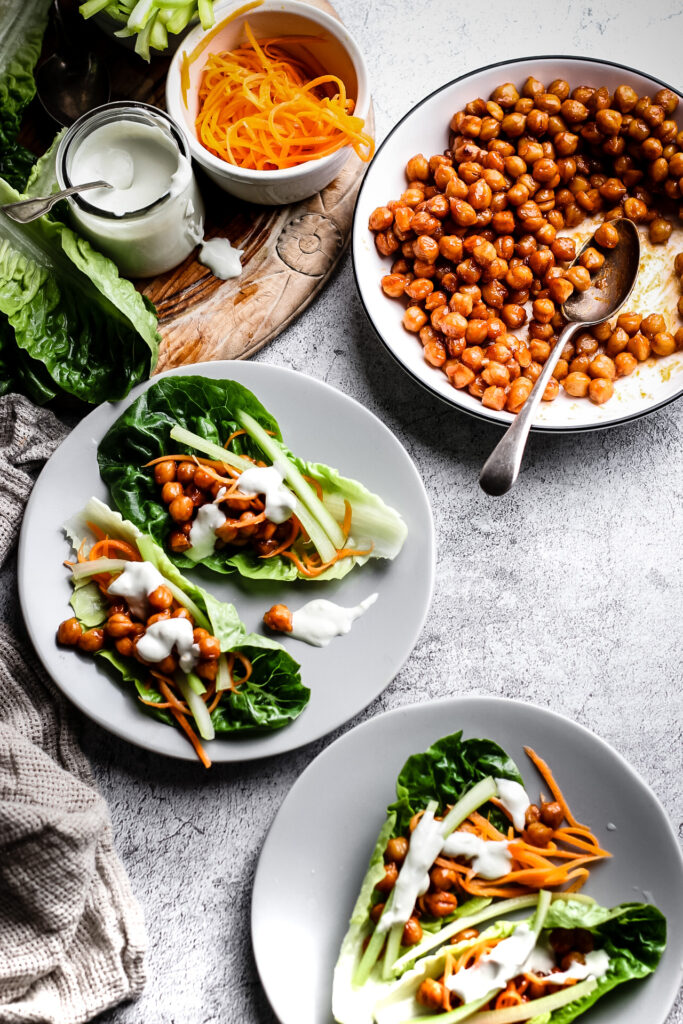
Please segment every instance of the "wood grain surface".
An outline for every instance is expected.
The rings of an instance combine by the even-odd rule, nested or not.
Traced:
[[[355,201],[365,166],[353,152],[339,176],[320,193],[303,202],[283,207],[264,207],[243,202],[222,191],[195,166],[206,209],[205,238],[228,237],[233,245],[244,250],[242,276],[224,282],[217,278],[192,255],[178,267],[158,277],[135,283],[157,307],[162,341],[156,372],[203,360],[247,358],[270,341],[304,309],[324,285],[348,244]],[[148,64],[93,26],[88,26],[88,43],[106,61],[112,80],[112,100],[136,99],[165,109],[164,91],[169,58],[156,57]],[[27,110],[21,140],[38,154],[47,148],[55,131],[35,100]],[[312,5],[338,16],[327,0],[309,0]],[[375,128],[371,110],[367,123],[370,132]],[[48,35],[44,53],[51,53]]]

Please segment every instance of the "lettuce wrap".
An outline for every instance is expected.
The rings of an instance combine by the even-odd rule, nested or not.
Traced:
[[[184,577],[155,542],[99,500],[92,498],[82,512],[65,524],[64,528],[76,551],[86,556],[97,534],[133,545],[145,561],[151,562],[164,579],[177,602],[188,610],[197,626],[205,628],[221,642],[217,690],[222,688],[221,680],[227,680],[228,655],[242,655],[251,661],[251,676],[234,690],[227,685],[216,708],[209,715],[201,695],[207,687],[192,671],[182,681],[182,689],[202,739],[212,739],[214,735],[248,736],[282,728],[298,717],[308,703],[310,692],[301,682],[298,664],[277,642],[256,634],[248,634],[233,605],[219,600]],[[98,572],[120,572],[124,563],[114,558],[74,564],[73,571],[74,590],[70,602],[76,618],[85,629],[101,626],[107,619],[108,602],[92,579],[93,568]],[[147,665],[122,655],[110,644],[96,654],[121,675],[125,683],[133,686],[142,700],[155,704],[165,703]],[[176,724],[166,709],[141,704],[141,709],[170,725]]]
[[[666,944],[666,919],[656,907],[646,904],[628,903],[609,909],[594,903],[559,894],[541,910],[541,896],[534,916],[522,921],[498,919],[474,938],[445,946],[435,954],[422,959],[397,981],[387,983],[372,1005],[359,1009],[335,991],[336,1002],[346,1010],[337,1020],[346,1024],[375,1021],[379,1024],[403,1024],[415,1020],[446,1024],[466,1020],[476,1024],[512,1024],[516,1021],[530,1020],[534,1024],[569,1024],[591,1007],[598,999],[623,982],[644,978],[656,969]],[[485,995],[447,1011],[440,1007],[429,1007],[417,1000],[418,993],[426,980],[436,981],[444,977],[447,956],[453,963],[486,940],[503,940],[513,936],[530,937],[533,951],[524,967],[511,967],[507,973],[518,970],[517,977],[530,981],[529,977],[541,980],[541,985],[526,987],[528,1002],[491,1009],[505,987],[502,979]],[[542,962],[559,958],[552,945],[555,941],[571,945],[579,943],[592,951],[584,956],[586,977],[579,976],[563,984],[543,984],[543,979],[554,976],[534,965],[533,958],[540,956]],[[469,974],[476,973],[477,968],[470,965]],[[489,910],[494,911],[499,907],[495,903]]]
[[[408,531],[399,514],[358,482],[341,476],[336,469],[303,460],[285,447],[278,422],[248,389],[235,381],[206,379],[198,376],[170,376],[153,384],[127,409],[105,435],[98,449],[100,472],[121,512],[167,551],[174,524],[163,501],[151,467],[146,464],[165,455],[182,454],[226,462],[238,474],[254,464],[248,458],[277,467],[291,496],[294,511],[310,541],[298,540],[325,565],[344,548],[368,552],[364,555],[340,558],[314,578],[324,580],[339,579],[371,557],[393,559],[399,553]],[[285,581],[308,577],[295,562],[280,554],[263,558],[249,548],[234,549],[229,544],[202,557],[200,563],[219,573],[237,572],[248,578]],[[172,560],[181,569],[197,564],[184,553],[169,553]],[[352,512],[348,537],[341,531],[347,508],[349,502]],[[231,434],[241,431],[227,451],[224,446]],[[322,490],[322,500],[316,492],[316,486]]]

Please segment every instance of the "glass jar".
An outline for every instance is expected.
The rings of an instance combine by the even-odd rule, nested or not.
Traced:
[[[165,272],[181,263],[203,238],[204,207],[191,166],[189,149],[182,133],[165,112],[144,103],[126,101],[109,103],[86,114],[73,124],[61,141],[56,154],[56,173],[60,188],[102,179],[116,186],[112,189],[98,188],[67,198],[71,217],[78,230],[99,250],[111,258],[126,277],[151,277]]]

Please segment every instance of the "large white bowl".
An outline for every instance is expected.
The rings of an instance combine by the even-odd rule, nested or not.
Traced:
[[[419,339],[402,327],[403,304],[387,298],[380,288],[381,277],[389,272],[391,260],[379,256],[367,223],[372,210],[401,195],[407,185],[404,171],[407,160],[419,151],[429,156],[447,149],[451,115],[478,96],[487,99],[496,86],[509,80],[520,87],[530,74],[546,84],[559,77],[573,85],[606,86],[611,92],[621,83],[630,85],[640,94],[651,95],[667,83],[617,64],[579,57],[547,56],[503,62],[479,69],[448,83],[421,101],[400,120],[379,148],[363,180],[356,207],[352,235],[354,272],[361,299],[375,330],[391,354],[416,381],[448,403],[475,416],[507,426],[513,419],[512,413],[488,409],[466,391],[454,390],[443,371],[426,364]],[[553,403],[541,403],[532,430],[568,432],[618,425],[650,412],[683,395],[683,351],[664,358],[652,358],[639,365],[632,376],[618,380],[612,400],[601,406],[566,395],[563,390]],[[675,309],[679,291],[673,268],[674,254],[683,249],[683,226],[679,223],[667,245],[655,247],[643,242],[644,255],[636,288],[626,307],[641,312],[663,312],[671,329],[680,326]],[[657,289],[667,289],[666,305],[658,305]],[[592,232],[586,220],[577,231],[585,236]],[[683,102],[674,116],[683,128]]]
[[[370,97],[366,66],[358,46],[342,24],[328,14],[299,0],[262,0],[247,9],[233,2],[216,5],[217,25],[206,33],[200,26],[188,35],[172,60],[167,77],[166,92],[167,110],[186,135],[193,157],[221,188],[246,201],[264,205],[277,205],[298,202],[322,190],[338,175],[352,152],[348,145],[333,154],[289,169],[266,171],[256,171],[234,166],[210,153],[197,139],[195,121],[198,110],[198,91],[204,67],[209,54],[233,49],[247,40],[244,25],[248,22],[256,37],[308,35],[316,38],[315,57],[327,73],[336,75],[344,82],[349,96],[355,100],[355,113],[364,120],[368,116]],[[183,69],[187,59],[199,45],[204,48],[189,67],[189,85],[185,94],[183,86]],[[305,48],[293,44],[291,52],[305,54]]]

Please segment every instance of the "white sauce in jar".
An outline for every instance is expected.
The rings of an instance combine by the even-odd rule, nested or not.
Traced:
[[[207,557],[214,552],[216,540],[216,530],[226,522],[227,517],[216,503],[207,503],[199,508],[190,532],[189,538],[191,546],[185,553],[192,561],[197,562]]]
[[[102,179],[113,185],[113,189],[93,189],[67,200],[72,218],[79,230],[98,249],[113,259],[123,274],[130,277],[147,277],[166,272],[183,261],[203,237],[204,206],[192,171],[188,150],[173,133],[173,124],[163,112],[151,106],[118,102],[94,110],[84,123],[70,128],[60,142],[56,160],[57,176],[60,187]]]
[[[182,671],[186,673],[190,672],[196,664],[199,657],[199,649],[193,639],[193,627],[188,619],[180,617],[159,620],[148,627],[145,633],[136,644],[137,653],[147,662],[156,663],[160,662],[170,655],[175,647],[179,658],[179,665]]]
[[[485,840],[472,833],[461,831],[454,831],[446,840],[442,849],[443,855],[454,857],[460,856],[471,861],[471,866],[479,877],[486,879],[496,879],[508,873],[511,867],[512,858],[509,852],[507,841],[491,841]]]
[[[206,266],[215,277],[225,280],[239,277],[242,272],[241,257],[244,251],[234,248],[228,239],[222,238],[215,238],[208,240],[204,240],[197,258],[199,262]]]
[[[165,585],[166,581],[153,564],[147,561],[128,563],[118,577],[107,588],[108,593],[125,598],[133,614],[138,618],[147,619],[149,609],[148,596],[161,585]]]
[[[525,826],[525,814],[531,802],[523,786],[515,781],[499,778],[495,779],[498,790],[498,797],[501,804],[510,815],[513,824],[516,830],[522,832]]]
[[[324,599],[316,599],[306,604],[292,614],[292,629],[287,635],[317,647],[326,647],[335,637],[347,634],[351,629],[354,621],[364,614],[367,609],[374,604],[378,597],[376,592],[354,607],[346,608]]]
[[[81,184],[101,179],[113,185],[113,189],[92,189],[84,196],[88,203],[118,216],[143,209],[158,200],[171,190],[173,181],[184,163],[191,174],[188,162],[177,151],[172,139],[160,128],[153,125],[120,120],[101,125],[89,134],[75,151],[70,168],[70,174],[73,184]],[[182,186],[181,177],[175,184]],[[187,180],[187,170],[182,176]]]
[[[250,495],[261,494],[265,496],[265,514],[267,519],[276,524],[281,524],[290,518],[295,510],[297,501],[295,495],[284,485],[282,473],[274,466],[260,467],[255,466],[242,472],[238,479],[237,488],[241,493]]]

